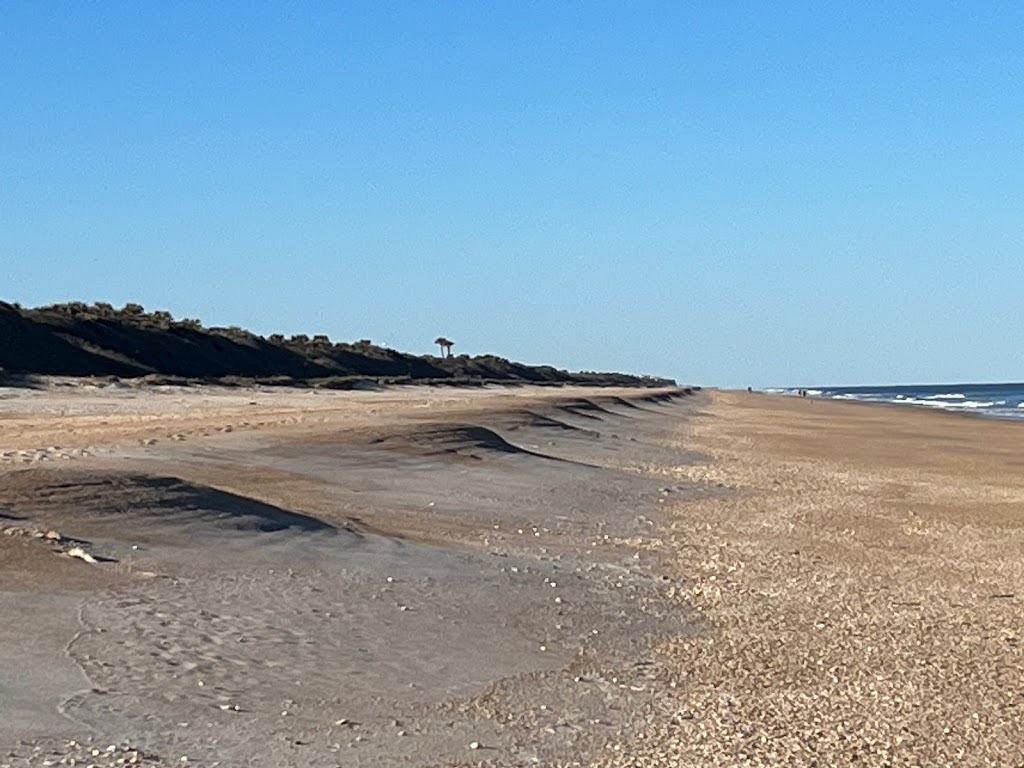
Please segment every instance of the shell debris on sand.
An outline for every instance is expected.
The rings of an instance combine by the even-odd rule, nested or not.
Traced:
[[[819,411],[812,418],[797,405],[716,393],[712,406],[685,429],[685,447],[712,456],[710,465],[681,468],[680,474],[737,488],[737,494],[672,505],[669,544],[679,576],[690,583],[680,596],[707,624],[708,632],[663,643],[654,652],[651,674],[658,688],[639,734],[608,747],[598,766],[842,766],[1021,765],[1020,691],[1024,689],[1024,654],[1018,641],[1020,612],[1013,599],[991,599],[1018,591],[1024,580],[1024,523],[985,498],[1021,498],[1024,479],[1006,465],[1007,448],[1019,439],[1019,425],[978,423],[927,413],[888,413],[889,409],[844,409],[829,423]],[[907,529],[907,506],[914,506],[914,530]],[[956,450],[926,450],[928,440]]]
[[[11,537],[21,537],[30,538],[49,545],[52,551],[60,555],[78,559],[90,564],[97,564],[98,560],[82,546],[83,542],[67,537],[52,529],[36,529],[28,526],[18,525],[0,525],[0,534]]]
[[[90,554],[80,547],[72,547],[65,552],[66,555],[70,557],[79,559],[90,564],[96,564],[97,560]]]
[[[137,747],[128,742],[113,744],[95,743],[91,737],[80,740],[49,740],[30,746],[26,744],[0,759],[0,765],[15,768],[34,766],[92,766],[95,768],[122,768],[126,766],[158,766],[167,764],[157,755]]]

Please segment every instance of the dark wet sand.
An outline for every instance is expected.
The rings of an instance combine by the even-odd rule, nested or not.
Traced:
[[[678,443],[678,433],[704,397],[655,396],[650,391],[534,390],[460,393],[428,391],[321,396],[174,391],[135,393],[129,402],[82,392],[17,400],[0,427],[8,464],[0,480],[0,606],[5,620],[0,643],[0,765],[39,765],[75,754],[101,766],[126,753],[101,751],[119,743],[143,751],[145,765],[550,765],[583,762],[638,732],[637,713],[650,706],[649,652],[657,643],[691,634],[696,626],[678,597],[685,585],[666,575],[659,548],[665,504],[723,495],[715,485],[663,478],[700,459]],[[100,561],[92,564],[62,555],[76,546]],[[59,541],[37,537],[48,530],[60,533]]]

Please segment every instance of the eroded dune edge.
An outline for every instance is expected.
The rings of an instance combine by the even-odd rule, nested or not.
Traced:
[[[680,600],[684,584],[667,576],[656,541],[667,502],[725,492],[685,481],[670,482],[653,472],[700,459],[671,445],[676,430],[705,400],[685,390],[440,390],[323,393],[158,387],[130,392],[61,387],[5,392],[0,510],[4,615],[12,618],[0,634],[6,689],[0,728],[6,766],[78,760],[93,764],[316,765],[554,764],[596,758],[637,731],[636,710],[653,695],[648,656],[657,641],[697,631]],[[26,637],[46,636],[26,652]]]

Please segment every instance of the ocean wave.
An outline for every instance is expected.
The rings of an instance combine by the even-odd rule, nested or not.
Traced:
[[[800,388],[785,389],[783,388],[769,388],[762,391],[769,394],[779,394],[789,396],[799,396],[802,394],[813,397],[819,397],[823,394],[823,390],[807,390]]]
[[[830,399],[839,400],[844,400],[866,402],[896,402],[890,397],[868,394],[841,393],[832,395]]]
[[[997,401],[986,401],[960,400],[951,402],[949,401],[940,401],[928,398],[903,397],[897,401],[901,404],[905,404],[922,406],[947,410],[974,409],[989,408],[997,405]]]
[[[1024,404],[1015,407],[998,407],[981,411],[978,415],[1000,419],[1019,421],[1024,421],[1024,413],[1021,409]]]
[[[841,401],[903,406],[957,413],[967,413],[988,418],[998,418],[1024,421],[1024,383],[1015,384],[985,384],[923,385],[919,386],[901,385],[874,388],[864,387],[845,388],[841,387],[806,390],[812,396]],[[800,390],[786,390],[785,394],[797,394]]]
[[[906,405],[943,410],[961,410],[993,408],[1007,405],[1007,401],[952,399],[936,399],[930,396],[924,397],[916,397],[909,395],[886,395],[875,393],[841,393],[832,395],[829,399],[873,403],[889,403],[899,405]],[[1015,407],[1024,409],[1024,401]]]

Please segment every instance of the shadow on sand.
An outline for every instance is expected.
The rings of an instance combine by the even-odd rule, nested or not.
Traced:
[[[217,529],[267,533],[291,529],[306,532],[333,531],[334,527],[315,518],[247,497],[173,477],[124,472],[95,472],[30,469],[9,474],[0,493],[0,504],[6,518],[17,513],[33,517],[56,513],[66,520],[108,522],[117,518],[180,525],[192,525]]]

